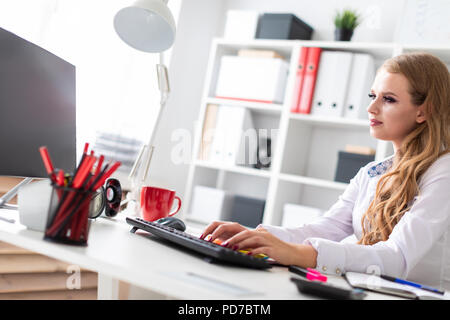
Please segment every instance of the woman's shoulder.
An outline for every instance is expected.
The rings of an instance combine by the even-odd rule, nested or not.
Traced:
[[[438,170],[441,169],[445,171],[449,171],[450,173],[450,152],[449,152],[447,153],[446,153],[437,158],[430,167],[430,169],[433,168],[434,170]]]
[[[445,153],[447,154],[442,155],[434,161],[426,171],[423,176],[423,182],[433,180],[445,178],[450,180],[450,153]]]

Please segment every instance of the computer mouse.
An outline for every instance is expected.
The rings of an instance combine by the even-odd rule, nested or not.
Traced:
[[[156,220],[156,222],[162,225],[168,226],[181,231],[185,231],[186,229],[186,227],[183,221],[177,218],[173,217],[165,217],[167,218],[163,218]]]

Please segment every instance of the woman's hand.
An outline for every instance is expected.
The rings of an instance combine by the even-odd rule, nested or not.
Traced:
[[[221,245],[237,250],[241,249],[250,250],[249,254],[253,255],[260,254],[265,254],[279,263],[285,265],[297,265],[303,267],[316,267],[317,251],[312,246],[306,245],[289,243],[281,240],[263,228],[259,228],[255,230],[244,230],[234,235]]]
[[[214,221],[209,225],[206,228],[200,238],[203,239],[208,235],[211,235],[211,238],[208,240],[212,242],[217,239],[224,241],[235,235],[240,232],[248,229],[239,224],[235,222]]]
[[[206,228],[200,238],[204,239],[207,235],[211,235],[210,241],[217,239],[221,241],[223,246],[237,250],[241,249],[250,250],[249,254],[253,255],[260,254],[265,254],[279,263],[285,265],[295,265],[303,267],[316,267],[317,252],[312,246],[285,242],[273,235],[264,228],[258,228],[254,230],[250,230],[235,222],[229,222],[215,221]]]

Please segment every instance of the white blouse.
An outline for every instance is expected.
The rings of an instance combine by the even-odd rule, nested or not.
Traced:
[[[359,170],[337,202],[319,219],[312,223],[298,227],[283,227],[259,225],[286,242],[310,244],[318,251],[316,268],[323,273],[332,274],[342,274],[348,271],[382,274],[403,278],[443,289],[450,290],[450,154],[445,154],[435,161],[423,175],[419,182],[419,194],[413,199],[413,203],[394,228],[388,240],[379,242],[373,245],[361,245],[348,241],[348,236],[354,234],[358,240],[362,237],[361,219],[373,199],[378,180],[392,165],[393,155],[378,163],[374,161]]]

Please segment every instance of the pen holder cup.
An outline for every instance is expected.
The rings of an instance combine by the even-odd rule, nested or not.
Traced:
[[[90,226],[89,213],[90,202],[95,192],[54,185],[51,197],[44,239],[62,243],[78,245],[87,245]]]

